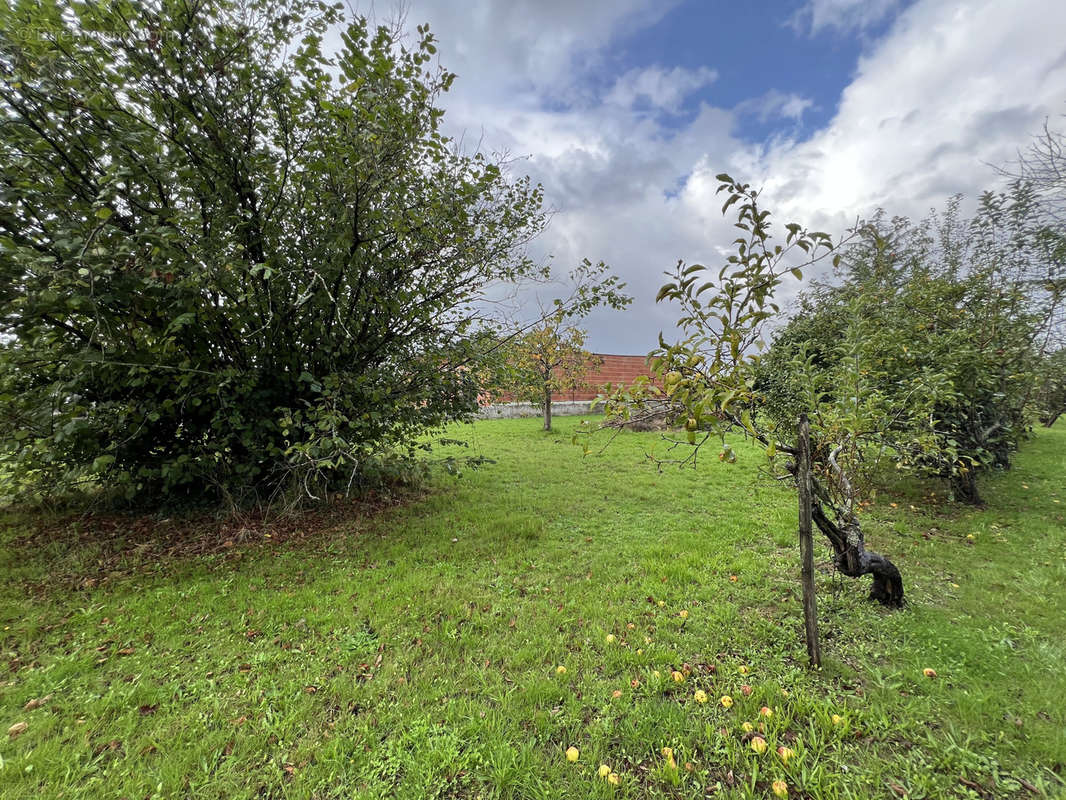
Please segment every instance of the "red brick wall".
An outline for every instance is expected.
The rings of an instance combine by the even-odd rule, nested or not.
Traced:
[[[593,369],[587,377],[588,389],[558,394],[552,399],[580,401],[589,401],[595,398],[604,384],[610,383],[615,386],[631,384],[640,375],[651,375],[645,356],[628,355],[595,354],[602,362],[599,367]]]
[[[601,387],[608,383],[617,386],[631,384],[639,374],[651,376],[645,356],[632,355],[593,354],[601,363],[590,371],[586,379],[587,389],[570,392],[560,392],[553,395],[553,401],[591,401],[599,395]],[[496,402],[502,403],[511,402],[513,398],[509,395],[492,396],[486,393],[479,396],[479,404],[486,405]]]

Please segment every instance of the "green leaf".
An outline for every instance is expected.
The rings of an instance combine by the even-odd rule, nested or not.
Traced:
[[[115,456],[110,454],[99,455],[93,462],[91,468],[94,472],[98,472],[102,471],[115,462]]]

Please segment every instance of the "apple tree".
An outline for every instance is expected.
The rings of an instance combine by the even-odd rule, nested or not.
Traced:
[[[543,414],[543,430],[552,430],[552,404],[554,395],[586,388],[588,373],[599,364],[598,357],[584,349],[586,331],[573,326],[565,326],[563,319],[556,315],[515,338],[505,350],[500,375],[496,382],[496,389],[518,401],[532,403],[541,407]]]
[[[979,504],[978,476],[992,469],[1009,467],[1014,453],[1029,430],[1033,402],[1054,397],[1054,362],[1045,355],[1064,299],[1051,278],[1060,267],[1059,245],[1043,223],[1042,213],[1029,187],[1017,183],[1005,194],[984,194],[972,219],[960,219],[957,199],[945,211],[916,224],[902,218],[887,222],[882,214],[860,227],[853,243],[842,249],[836,283],[814,285],[759,365],[757,387],[764,391],[766,412],[786,425],[801,409],[837,411],[843,402],[878,404],[884,424],[869,443],[892,457],[897,467],[947,480],[956,500]],[[1047,375],[1047,392],[1039,392],[1039,374]]]
[[[1066,348],[1045,355],[1037,370],[1037,387],[1034,396],[1038,418],[1045,427],[1051,427],[1066,411]]]
[[[658,348],[651,354],[651,366],[659,381],[644,380],[607,398],[608,424],[623,425],[647,415],[660,415],[665,408],[685,433],[673,441],[682,448],[677,464],[694,463],[705,447],[716,447],[718,459],[731,464],[738,458],[726,435],[736,431],[760,444],[779,475],[794,482],[807,499],[800,506],[800,518],[812,519],[834,548],[836,568],[849,577],[873,576],[871,597],[886,605],[899,606],[904,599],[901,572],[888,558],[866,549],[860,521],[861,502],[870,485],[864,478],[866,446],[886,427],[887,410],[877,397],[862,395],[858,373],[846,377],[851,383],[820,409],[809,408],[809,439],[797,437],[796,419],[783,422],[765,412],[765,396],[757,385],[758,369],[769,335],[768,327],[784,317],[774,295],[789,274],[800,280],[804,266],[832,254],[834,246],[829,234],[807,230],[797,223],[786,224],[784,241],[774,241],[769,212],[760,207],[756,189],[719,174],[719,192],[726,195],[723,213],[734,207],[739,234],[731,252],[718,267],[679,261],[657,298],[679,305],[681,340],[669,343],[661,334]],[[805,578],[811,578],[811,556],[809,546],[804,554]]]
[[[531,323],[511,322],[511,331],[501,335],[502,341],[485,381],[490,393],[508,395],[516,400],[538,405],[543,411],[543,430],[552,430],[552,405],[554,395],[588,387],[588,373],[600,364],[599,359],[585,349],[586,333],[576,322],[598,307],[621,310],[632,302],[632,297],[624,292],[625,285],[602,262],[594,264],[586,260],[568,276],[569,295],[564,298],[556,298],[546,304],[536,301],[540,316]]]

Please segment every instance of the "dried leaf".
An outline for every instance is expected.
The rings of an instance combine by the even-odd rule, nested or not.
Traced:
[[[29,700],[23,707],[24,711],[32,710],[40,707],[47,703],[52,698],[52,694],[45,695],[46,696]]]

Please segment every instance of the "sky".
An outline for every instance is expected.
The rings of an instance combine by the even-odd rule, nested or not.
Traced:
[[[1004,185],[994,166],[1007,166],[1048,123],[1059,130],[1066,128],[1066,6],[1065,0],[648,0],[411,0],[402,7],[409,29],[427,21],[438,40],[439,64],[458,75],[452,90],[441,98],[445,131],[469,149],[508,154],[511,171],[540,181],[553,216],[549,228],[531,247],[530,254],[564,275],[584,258],[606,261],[636,299],[626,311],[596,311],[582,322],[594,352],[644,354],[655,347],[660,330],[671,331],[678,309],[653,301],[666,271],[680,260],[721,264],[735,230],[722,216],[715,175],[722,172],[761,188],[763,201],[778,222],[793,221],[838,235],[877,209],[919,219],[958,192],[970,198]],[[787,301],[800,287],[789,283],[780,296]],[[382,3],[359,11],[383,14]]]

